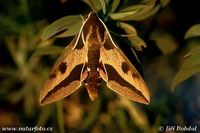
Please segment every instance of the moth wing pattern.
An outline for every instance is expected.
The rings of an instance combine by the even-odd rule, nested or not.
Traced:
[[[146,84],[141,76],[134,66],[132,65],[128,59],[120,49],[116,46],[109,33],[108,30],[105,25],[104,26],[106,30],[104,43],[100,50],[100,57],[107,76],[107,86],[114,91],[119,94],[133,101],[139,102],[142,103],[147,104],[150,102],[150,98],[148,89],[146,85]]]
[[[50,73],[48,80],[45,82],[40,92],[40,101],[41,105],[43,105],[48,104],[61,99],[71,94],[72,93],[81,86],[82,83],[81,76],[86,59],[87,55],[87,48],[82,41],[81,36],[80,38],[81,32],[76,36],[75,36],[71,43],[63,50],[63,52],[51,70]]]
[[[101,19],[99,19],[93,12],[88,15],[88,18],[84,21],[82,26],[78,35],[76,35],[72,41],[64,50],[60,57],[55,64],[51,70],[49,77],[43,86],[40,92],[40,104],[43,105],[51,103],[59,100],[71,94],[81,86],[83,81],[84,81],[85,85],[89,82],[89,79],[91,79],[91,81],[96,78],[103,78],[107,82],[107,86],[114,91],[119,94],[133,101],[140,102],[140,103],[149,104],[150,100],[149,92],[145,82],[139,73],[120,49],[116,45],[112,39],[110,34],[107,28]],[[98,53],[97,57],[93,56],[97,54],[94,54],[91,58],[91,51],[94,51],[94,48]],[[96,29],[92,30],[92,27],[97,27]],[[92,81],[96,84],[100,83]],[[92,70],[90,72],[90,66]],[[88,80],[85,81],[86,77]],[[94,77],[94,73],[96,74]]]

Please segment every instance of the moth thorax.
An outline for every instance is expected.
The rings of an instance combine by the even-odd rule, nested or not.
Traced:
[[[100,51],[98,50],[89,50],[88,53],[88,66],[90,67],[95,67],[95,70],[97,66],[98,68],[100,56]],[[94,68],[90,68],[92,69]]]
[[[95,51],[100,49],[101,45],[97,40],[96,38],[95,40],[91,40],[88,44],[88,47],[90,51]]]

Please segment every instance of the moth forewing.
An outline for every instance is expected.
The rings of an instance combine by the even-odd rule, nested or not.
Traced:
[[[150,97],[148,89],[146,84],[141,76],[134,66],[132,65],[128,59],[123,53],[117,46],[112,39],[112,38],[105,24],[99,19],[105,28],[106,32],[104,36],[105,37],[103,46],[101,47],[100,54],[101,52],[100,61],[101,61],[103,65],[108,78],[107,77],[106,83],[107,81],[107,86],[119,94],[131,100],[146,104],[150,103]]]
[[[61,99],[71,94],[72,93],[81,86],[81,75],[83,68],[84,67],[87,54],[87,49],[80,38],[82,30],[79,33],[72,41],[64,50],[62,54],[50,72],[49,78],[47,80],[44,84],[40,92],[40,101],[41,105],[43,105],[48,104]]]

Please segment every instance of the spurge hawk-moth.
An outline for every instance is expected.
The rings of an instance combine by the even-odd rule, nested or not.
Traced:
[[[99,19],[95,13],[91,12],[83,23],[79,33],[75,36],[71,43],[64,49],[63,53],[57,62],[54,66],[51,71],[48,79],[41,90],[40,95],[40,101],[41,105],[43,105],[51,103],[61,99],[69,95],[79,88],[83,82],[86,87],[90,98],[93,100],[97,97],[99,88],[102,81],[102,79],[106,82],[108,87],[117,93],[133,101],[148,104],[150,100],[149,92],[145,82],[139,73],[124,54],[117,46],[112,39],[110,34],[106,26],[101,19]]]

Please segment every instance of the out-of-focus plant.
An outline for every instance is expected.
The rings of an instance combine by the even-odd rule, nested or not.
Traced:
[[[38,92],[42,82],[43,77],[47,74],[47,70],[40,62],[41,57],[33,54],[40,42],[40,29],[45,25],[45,21],[34,21],[31,16],[30,7],[30,3],[25,0],[21,0],[13,2],[3,2],[4,8],[2,8],[3,12],[0,13],[0,24],[1,30],[0,34],[1,48],[5,48],[2,54],[2,61],[7,63],[0,65],[0,86],[1,84],[0,93],[1,98],[0,113],[0,119],[3,116],[8,119],[7,121],[1,120],[2,122],[0,126],[15,126],[26,125],[28,122],[30,126],[36,124],[35,120],[38,119],[36,114],[40,110],[39,106],[38,97]],[[33,3],[31,6],[35,6]],[[10,123],[9,120],[13,120]],[[35,3],[37,6],[38,2]]]
[[[182,64],[180,69],[177,74],[176,74],[172,84],[172,89],[175,89],[176,86],[187,79],[195,74],[199,73],[200,71],[200,40],[199,42],[200,34],[200,24],[195,24],[197,25],[194,25],[187,31],[185,35],[185,39],[189,40],[188,44],[192,47],[190,51],[184,56],[184,60],[183,64]]]

